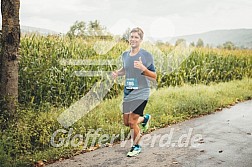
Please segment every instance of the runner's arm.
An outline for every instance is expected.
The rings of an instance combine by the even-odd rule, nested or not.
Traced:
[[[112,72],[112,75],[114,79],[118,77],[118,76],[122,76],[125,75],[125,69],[123,67],[120,69]]]
[[[157,76],[156,72],[151,71],[149,70],[145,67],[143,70],[142,74],[144,75],[149,79],[153,81],[156,81]]]

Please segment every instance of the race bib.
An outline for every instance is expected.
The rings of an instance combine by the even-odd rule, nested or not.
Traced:
[[[136,78],[127,78],[126,81],[126,89],[138,89],[138,82]]]

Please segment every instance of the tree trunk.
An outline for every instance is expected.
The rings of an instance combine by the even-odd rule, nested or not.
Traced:
[[[18,53],[20,41],[20,31],[19,16],[20,0],[1,0],[2,25],[2,41],[1,39],[2,50],[0,59],[1,63],[0,62],[1,81],[0,90],[1,110],[2,114],[7,111],[8,119],[15,117],[17,107],[18,97]]]

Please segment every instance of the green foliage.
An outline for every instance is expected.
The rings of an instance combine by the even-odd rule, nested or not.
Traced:
[[[89,21],[89,23],[88,24],[83,21],[77,21],[71,26],[69,31],[68,31],[66,35],[72,39],[75,37],[86,38],[95,37],[106,38],[111,38],[111,37],[110,33],[106,30],[106,27],[102,26],[98,20],[93,20],[95,21]]]
[[[165,88],[161,88],[153,92],[145,111],[153,115],[151,129],[162,127],[201,115],[209,114],[215,111],[216,109],[225,107],[236,102],[246,100],[252,98],[252,79],[242,79],[244,80],[224,83],[205,85],[188,85]],[[64,110],[51,107],[45,112],[41,112],[46,109],[42,109],[38,112],[35,112],[31,109],[26,109],[19,111],[20,120],[17,120],[17,127],[12,128],[7,131],[0,132],[0,161],[7,165],[11,164],[14,166],[25,166],[30,165],[39,160],[45,160],[49,161],[63,157],[73,156],[74,154],[83,149],[83,144],[79,147],[65,146],[68,138],[68,133],[60,134],[56,140],[60,138],[64,139],[64,146],[55,149],[50,142],[52,134],[57,130],[62,128],[57,121],[57,116]],[[78,134],[82,134],[84,137],[83,141],[85,141],[88,130],[102,128],[98,135],[108,134],[112,137],[112,134],[119,134],[120,135],[116,142],[120,139],[122,128],[124,131],[126,137],[130,130],[124,126],[122,120],[122,116],[120,109],[121,100],[122,96],[120,95],[119,97],[104,101],[97,107],[78,121],[72,126],[73,131],[69,138],[72,140],[74,135]],[[93,139],[94,138],[90,138],[89,147]],[[107,141],[110,142],[110,137]]]
[[[237,48],[233,42],[229,41],[225,42],[221,47],[224,49],[230,50],[234,50],[237,49]]]
[[[159,40],[157,41],[156,41],[155,45],[158,47],[169,47],[172,45],[168,42],[164,42],[160,40]]]
[[[77,65],[71,66],[61,65],[61,60],[75,59],[80,60],[91,59],[95,60],[100,59],[105,60],[116,59],[127,46],[123,43],[115,49],[113,49],[103,56],[96,53],[93,46],[96,41],[83,41],[83,39],[77,38],[73,41],[68,38],[56,37],[58,36],[41,37],[33,35],[35,36],[27,36],[22,38],[21,43],[21,52],[22,58],[20,62],[19,75],[19,102],[23,104],[39,106],[40,105],[44,105],[48,103],[58,106],[68,106],[72,103],[85,95],[96,82],[100,80],[100,77],[79,77],[73,74],[76,71],[109,71],[114,70],[115,66],[89,66]],[[117,94],[118,90],[114,90],[108,97],[112,97],[113,95]]]
[[[26,36],[21,39],[21,49],[20,53],[23,57],[20,61],[19,76],[19,103],[38,108],[41,105],[68,106],[85,95],[97,81],[101,81],[101,77],[81,77],[74,75],[74,71],[111,71],[118,67],[114,65],[98,66],[91,66],[79,65],[72,66],[60,64],[61,60],[83,60],[87,59],[96,60],[119,60],[121,53],[127,49],[128,44],[124,42],[119,42],[110,50],[104,55],[98,54],[94,47],[96,43],[104,40],[84,40],[80,38],[69,39],[64,37],[54,36],[43,37],[35,36]],[[177,58],[168,59],[174,48],[166,45],[158,46],[162,52],[161,55],[157,50],[157,46],[150,45],[146,45],[145,49],[149,51],[154,55],[157,66],[158,82],[158,87],[182,85],[186,83],[197,84],[201,83],[208,84],[212,82],[224,82],[245,77],[251,77],[252,72],[252,51],[248,50],[225,51],[214,49],[196,48],[190,55],[181,65],[168,71],[168,67],[176,65]],[[115,84],[109,93],[105,98],[111,98],[117,95],[122,89],[122,85]],[[174,54],[179,56],[180,52]],[[101,43],[104,48],[105,43]],[[166,61],[157,62],[164,59]]]
[[[236,79],[241,79],[245,77],[251,77],[252,65],[252,51],[246,51],[223,51],[215,49],[208,49],[200,48],[202,49],[197,49],[193,51],[189,57],[182,63],[180,67],[173,72],[169,73],[163,72],[163,75],[159,75],[159,87],[166,86],[173,86],[180,85],[186,83],[197,84],[201,83],[208,84],[212,82],[225,82],[230,81]]]
[[[202,39],[200,37],[197,42],[196,47],[204,47],[204,43]]]
[[[20,105],[16,122],[9,129],[0,132],[0,164],[6,166],[10,165],[15,166],[25,166],[30,165],[35,161],[44,159],[51,160],[71,156],[77,152],[75,151],[81,150],[83,146],[75,148],[69,147],[53,148],[50,142],[51,136],[57,129],[62,128],[57,120],[58,115],[67,107],[85,95],[96,82],[101,82],[101,77],[78,77],[74,75],[74,71],[111,71],[118,67],[114,65],[92,66],[82,65],[68,66],[61,62],[61,60],[84,60],[88,59],[95,60],[119,60],[121,53],[128,48],[128,44],[124,42],[119,42],[105,54],[97,53],[97,48],[94,47],[97,42],[102,42],[103,46],[107,47],[103,40],[95,40],[79,38],[72,38],[57,36],[39,36],[33,35],[21,37],[21,46],[20,53],[22,57],[20,61],[19,70],[19,99]],[[184,62],[180,65],[176,66],[180,53],[173,52],[175,48],[167,45],[152,46],[143,44],[144,48],[152,53],[154,57],[158,76],[158,90],[151,96],[150,101],[147,106],[147,112],[153,114],[153,128],[161,127],[200,115],[211,113],[217,108],[226,106],[236,101],[241,100],[251,99],[252,95],[251,79],[246,79],[252,77],[252,54],[251,50],[227,50],[196,48]],[[73,132],[72,137],[76,134],[86,134],[88,129],[92,129],[102,128],[101,134],[120,134],[120,130],[124,129],[126,134],[129,130],[123,126],[120,110],[120,106],[122,95],[122,85],[114,84],[104,101],[92,111],[73,125]],[[62,134],[56,139],[63,138],[67,138],[67,134]],[[0,121],[1,125],[5,124],[1,114]],[[169,59],[171,55],[174,59]],[[228,83],[221,83],[229,81]]]
[[[251,79],[245,79],[241,81],[233,81],[226,83],[212,84],[208,86],[204,85],[191,86],[187,85],[183,86],[164,88],[160,89],[151,95],[150,102],[147,106],[146,110],[153,115],[152,124],[153,128],[157,127],[157,128],[165,126],[169,124],[180,122],[190,118],[208,114],[213,112],[219,108],[223,108],[236,103],[240,101],[251,99],[252,88]]]
[[[106,28],[101,26],[99,21],[97,20],[93,21],[90,21],[88,25],[88,30],[87,28],[88,32],[88,35],[91,36],[100,36],[105,35],[106,31],[105,33]]]
[[[190,44],[190,47],[194,47],[195,45],[194,41],[193,43],[192,41]]]
[[[175,46],[181,45],[186,46],[186,40],[184,39],[177,39],[176,43],[175,41]]]
[[[8,151],[8,150],[5,145],[7,143],[3,140],[0,140],[0,162],[1,166],[7,167],[11,166],[10,161],[11,163],[12,159],[10,155],[5,153],[9,152]],[[9,149],[11,149],[10,147]]]
[[[125,32],[124,32],[122,36],[122,40],[124,40],[124,41],[128,42],[130,35],[130,33],[131,29],[129,28],[127,28]]]
[[[67,33],[66,35],[70,37],[71,38],[78,36],[81,37],[85,37],[83,36],[87,35],[85,31],[86,31],[86,23],[83,21],[79,21],[81,22],[76,21],[70,28],[70,29]]]

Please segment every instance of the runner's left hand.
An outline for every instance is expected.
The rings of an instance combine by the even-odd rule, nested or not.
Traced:
[[[134,68],[137,68],[141,70],[141,71],[145,71],[147,69],[143,64],[141,60],[141,57],[139,57],[139,61],[134,61]]]

